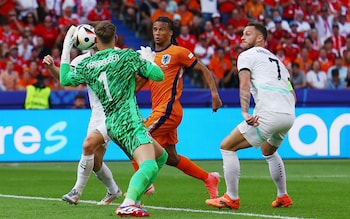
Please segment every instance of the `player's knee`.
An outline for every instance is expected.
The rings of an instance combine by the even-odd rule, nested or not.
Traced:
[[[176,167],[178,164],[180,160],[179,156],[169,156],[166,162],[167,165]]]

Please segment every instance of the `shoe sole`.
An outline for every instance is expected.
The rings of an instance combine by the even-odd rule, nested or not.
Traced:
[[[63,198],[61,199],[69,204],[71,204],[74,205],[72,204],[77,205],[78,203],[79,202],[75,202],[65,197],[61,197]]]

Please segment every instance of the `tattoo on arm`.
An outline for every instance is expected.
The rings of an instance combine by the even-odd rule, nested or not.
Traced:
[[[241,110],[244,112],[249,112],[250,100],[250,72],[247,70],[243,70],[239,72],[240,88],[240,100]]]

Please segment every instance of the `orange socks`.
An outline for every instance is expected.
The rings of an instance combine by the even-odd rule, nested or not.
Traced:
[[[184,172],[186,174],[195,178],[200,179],[203,181],[205,181],[208,177],[208,172],[204,170],[192,161],[186,157],[181,155],[178,156],[180,156],[180,160],[177,166],[175,167],[177,168]]]
[[[200,179],[203,181],[205,181],[208,177],[208,172],[203,169],[196,164],[185,156],[179,155],[180,159],[180,160],[177,166],[175,167],[177,168],[186,174],[195,178]],[[132,160],[132,164],[134,168],[135,172],[139,168],[136,162],[137,161]]]

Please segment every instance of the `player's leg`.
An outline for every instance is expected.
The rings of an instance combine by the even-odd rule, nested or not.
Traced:
[[[101,135],[99,131],[95,130],[95,131],[89,133],[87,137],[85,139],[83,145],[83,152],[77,168],[77,179],[75,184],[72,190],[68,193],[63,196],[62,199],[63,200],[71,204],[77,204],[82,193],[86,185],[94,166],[94,153],[99,146],[104,143],[104,139],[102,135]]]
[[[293,123],[294,119],[294,115],[280,114],[275,114],[271,115],[268,115],[269,125],[269,129],[272,134],[267,140],[261,144],[261,150],[268,164],[269,168],[270,174],[276,186],[277,190],[277,196],[276,200],[272,202],[272,207],[282,207],[280,206],[288,207],[293,204],[293,203],[287,192],[286,179],[286,173],[283,160],[280,156],[277,151],[278,148],[282,142],[286,134],[291,127]]]
[[[211,199],[206,200],[206,203],[211,206],[219,208],[227,207],[233,209],[238,209],[240,206],[240,200],[238,191],[240,172],[240,163],[236,151],[245,148],[250,147],[250,144],[248,143],[240,132],[238,128],[235,128],[229,135],[225,137],[220,146],[220,150],[222,155],[223,161],[223,167],[226,186],[226,193],[222,197]]]
[[[98,201],[98,205],[107,205],[111,203],[116,199],[117,199],[122,196],[122,192],[116,183],[113,177],[113,175],[111,171],[108,167],[103,161],[103,158],[106,151],[106,144],[103,144],[95,151],[94,156],[95,160],[94,161],[94,166],[93,170],[98,179],[106,186],[107,192],[105,197],[99,202]]]
[[[156,158],[155,149],[153,144],[144,144],[137,147],[133,153],[133,159],[139,164],[139,168],[133,175],[130,180],[128,188],[125,199],[122,203],[116,210],[116,214],[120,216],[134,216],[143,217],[150,216],[148,212],[137,205],[137,201],[141,201],[140,200],[146,188],[153,182],[150,180],[154,180],[158,173],[159,169],[155,160]]]

